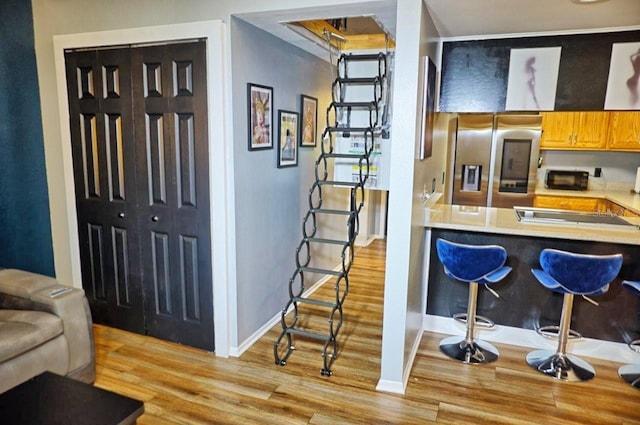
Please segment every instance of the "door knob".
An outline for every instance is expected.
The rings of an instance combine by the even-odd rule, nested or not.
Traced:
[[[152,216],[151,219],[153,222],[157,222],[159,219],[159,217],[157,216]]]
[[[118,215],[119,218],[125,218],[125,214],[124,212],[120,212]]]

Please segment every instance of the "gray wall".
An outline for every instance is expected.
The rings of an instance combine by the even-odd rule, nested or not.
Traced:
[[[0,117],[0,204],[0,229],[2,241],[0,245],[0,268],[17,268],[54,276],[53,254],[45,164],[33,31],[31,2],[18,0],[5,0],[0,3],[0,14],[3,18],[0,27]]]
[[[237,282],[237,316],[243,319],[238,321],[238,341],[242,343],[282,309],[288,299],[287,284],[295,269],[295,250],[300,241],[302,219],[307,210],[308,194],[314,174],[314,163],[320,148],[300,148],[297,167],[277,169],[276,149],[249,151],[247,139],[247,82],[273,87],[273,101],[274,145],[277,138],[277,113],[279,109],[300,112],[300,93],[319,98],[318,117],[318,140],[325,125],[325,111],[330,98],[331,77],[329,64],[235,17],[231,22],[234,144]],[[348,205],[346,190],[328,188],[326,201],[336,207]],[[326,267],[333,268],[340,262],[336,249],[332,252],[313,253]],[[346,235],[345,222],[324,223],[330,232]]]

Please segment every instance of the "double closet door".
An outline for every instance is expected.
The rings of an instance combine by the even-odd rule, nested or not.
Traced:
[[[83,286],[89,300],[94,322],[204,349],[214,351],[213,304],[212,285],[206,83],[206,48],[204,40],[174,44],[75,51],[65,52],[73,164]]]

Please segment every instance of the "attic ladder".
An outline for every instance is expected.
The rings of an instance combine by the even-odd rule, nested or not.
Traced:
[[[359,230],[359,214],[363,206],[365,185],[369,176],[370,158],[374,149],[374,137],[380,137],[383,130],[380,124],[385,106],[387,91],[387,53],[372,54],[340,54],[336,64],[335,80],[332,85],[332,101],[326,111],[326,127],[322,135],[321,152],[315,163],[315,179],[308,196],[309,209],[303,220],[302,239],[296,250],[296,268],[288,284],[289,299],[281,313],[282,331],[274,344],[275,364],[284,366],[295,348],[293,342],[293,335],[325,342],[322,350],[323,364],[320,375],[331,376],[331,365],[338,355],[337,337],[343,323],[343,304],[349,290],[349,272],[354,259],[354,243]],[[335,298],[330,301],[305,297],[305,276],[311,272],[334,280]],[[340,246],[341,264],[336,270],[313,267],[311,255],[314,247],[328,244]],[[328,186],[347,187],[350,194],[348,210],[323,209],[323,189]],[[344,239],[336,240],[319,237],[319,226],[323,216],[344,216],[347,227]],[[309,318],[299,310],[304,303],[326,311],[328,322],[327,332],[319,332],[309,327]],[[337,161],[352,162],[352,179],[348,181],[329,180],[329,165]],[[358,62],[377,62],[377,75],[363,77],[349,75],[350,66]],[[347,95],[347,89],[354,86],[371,87],[371,100],[353,101]],[[338,153],[337,142],[346,139],[356,146],[347,153]]]

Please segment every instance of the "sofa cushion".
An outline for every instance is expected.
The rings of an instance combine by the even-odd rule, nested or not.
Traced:
[[[59,283],[53,278],[39,274],[24,271],[15,269],[2,269],[0,272],[0,287],[3,293],[14,296],[29,299],[31,295],[43,289],[55,286],[59,286]]]
[[[43,312],[26,310],[8,310],[0,309],[0,347],[0,363],[17,356],[50,340],[63,333],[63,324],[61,319],[55,315]]]

